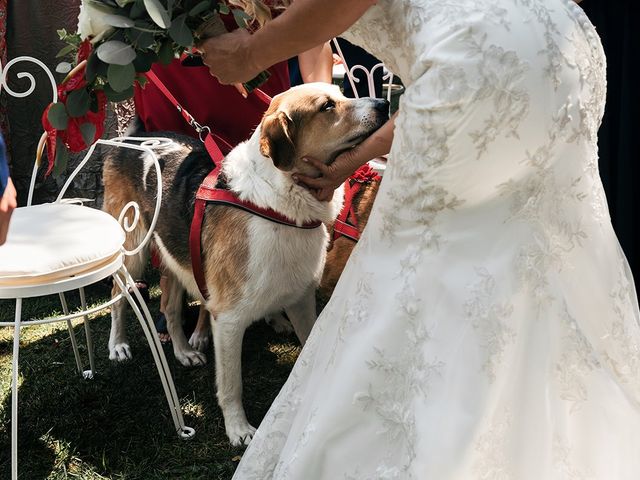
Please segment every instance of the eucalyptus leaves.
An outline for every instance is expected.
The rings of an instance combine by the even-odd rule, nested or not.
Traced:
[[[58,54],[59,58],[71,57],[72,62],[61,62],[56,70],[61,73],[71,72],[58,88],[59,102],[48,106],[43,117],[43,124],[47,133],[47,148],[50,168],[56,156],[59,170],[68,155],[67,150],[80,151],[92,144],[103,133],[105,100],[117,102],[133,97],[135,83],[146,84],[145,72],[149,71],[154,63],[168,64],[177,56],[189,51],[198,40],[226,31],[220,15],[232,14],[239,27],[247,27],[251,18],[240,9],[229,7],[224,1],[214,0],[82,0],[76,33],[58,30],[59,37],[67,44]],[[249,91],[269,77],[266,73],[245,85]]]

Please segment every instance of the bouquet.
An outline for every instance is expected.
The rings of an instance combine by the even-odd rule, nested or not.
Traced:
[[[252,18],[244,11],[224,1],[212,0],[82,0],[77,32],[57,31],[60,37],[67,45],[57,54],[59,58],[70,57],[70,61],[60,63],[56,70],[68,74],[58,87],[58,101],[49,105],[44,111],[42,121],[45,132],[38,148],[38,158],[46,145],[48,160],[48,175],[56,165],[56,171],[64,171],[70,151],[77,152],[86,149],[101,137],[104,131],[107,101],[118,102],[132,98],[136,82],[142,86],[146,83],[145,74],[156,61],[166,65],[181,54],[193,54],[194,45],[207,38],[227,32],[220,15],[232,14],[239,27],[248,28],[252,27]],[[244,86],[249,91],[268,79],[268,72],[264,72]]]

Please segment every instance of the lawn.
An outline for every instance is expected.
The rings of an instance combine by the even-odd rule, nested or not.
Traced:
[[[19,423],[19,476],[28,480],[73,478],[90,479],[230,479],[244,448],[230,446],[224,431],[223,419],[215,398],[215,382],[212,351],[208,352],[209,364],[205,367],[188,369],[175,362],[170,345],[164,348],[182,405],[186,424],[196,429],[196,437],[189,441],[180,440],[175,433],[160,381],[140,326],[131,312],[128,318],[128,329],[134,360],[118,364],[109,361],[107,346],[110,322],[109,311],[104,311],[90,319],[96,352],[96,377],[92,380],[82,380],[77,373],[65,323],[28,327],[22,330],[20,356]],[[257,426],[286,379],[300,348],[295,336],[276,333],[263,322],[258,322],[246,332],[243,352],[244,403],[250,423]],[[13,328],[0,328],[0,478],[10,478],[10,381]],[[42,318],[61,310],[56,296],[24,301],[24,318]],[[109,295],[108,286],[97,284],[87,289],[88,301],[95,303]],[[149,272],[151,291],[150,311],[157,312],[159,295],[156,276]],[[82,321],[73,324],[84,358],[88,365]],[[0,319],[13,319],[13,302],[0,301]],[[77,306],[80,301],[72,296],[69,302]],[[197,314],[197,307],[191,306],[192,313]]]

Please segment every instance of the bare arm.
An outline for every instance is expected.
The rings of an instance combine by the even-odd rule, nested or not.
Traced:
[[[330,44],[327,42],[323,44],[306,51],[298,55],[298,62],[303,83],[318,82],[332,83],[332,79],[333,57]]]
[[[225,84],[248,81],[261,71],[280,61],[290,58],[325,42],[345,31],[350,26],[376,1],[374,0],[295,0],[291,6],[282,14],[251,35],[245,29],[239,29],[233,32],[205,40],[198,48],[202,53],[204,63],[208,65],[212,75],[216,76],[220,82]]]
[[[338,156],[332,164],[326,165],[315,159],[311,158],[305,159],[320,171],[320,176],[316,178],[307,177],[300,174],[294,175],[294,180],[306,187],[320,200],[327,201],[332,198],[334,190],[345,181],[356,170],[370,160],[389,153],[393,138],[393,134],[397,112],[386,123],[358,146]]]

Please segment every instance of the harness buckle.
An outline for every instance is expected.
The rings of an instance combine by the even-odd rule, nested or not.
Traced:
[[[209,126],[202,126],[198,125],[196,126],[198,127],[194,126],[198,134],[199,138],[202,143],[205,143],[206,136],[210,134],[211,134],[211,130]]]
[[[197,122],[194,118],[190,116],[188,123],[196,131],[201,142],[204,143],[207,135],[211,134],[211,127],[204,125],[204,126]]]

